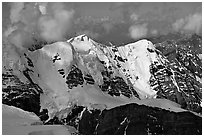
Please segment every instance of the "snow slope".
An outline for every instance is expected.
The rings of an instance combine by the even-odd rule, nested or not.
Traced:
[[[15,106],[10,106],[2,104],[2,118],[3,116],[2,121],[3,125],[7,125],[11,124],[13,126],[20,125],[24,126],[22,125],[31,125],[33,123],[37,123],[42,124],[42,123],[39,118],[38,116],[33,113],[29,112],[27,112],[19,108],[13,107]]]
[[[117,52],[112,55],[113,58],[115,54],[124,59],[126,59],[126,61],[120,61],[117,59],[111,59],[115,64],[119,63],[121,67],[118,69],[121,71],[119,71],[121,75],[124,75],[124,78],[129,79],[132,84],[134,88],[139,94],[141,99],[147,98],[151,98],[155,96],[156,95],[156,91],[152,90],[149,84],[149,80],[151,75],[149,71],[149,67],[153,61],[157,61],[157,54],[154,52],[149,52],[147,49],[154,51],[155,49],[153,45],[150,41],[144,40],[140,40],[140,41],[123,46],[117,48]],[[110,52],[110,50],[112,50],[110,46],[107,51]]]
[[[65,76],[68,72],[71,65],[70,64],[72,63],[73,59],[72,49],[69,43],[65,42],[59,42],[46,46],[39,50],[29,53],[29,56],[32,61],[34,65],[34,67],[30,69],[34,70],[30,73],[31,78],[43,89],[44,93],[44,95],[41,95],[42,99],[46,95],[46,100],[50,100],[53,102],[59,102],[57,103],[52,104],[52,105],[49,109],[51,114],[52,110],[54,112],[53,113],[61,109],[63,109],[67,108],[69,99],[68,88],[66,84],[66,80]],[[64,74],[61,73],[62,70]],[[40,102],[43,104],[43,101]]]
[[[70,134],[70,133],[67,128],[61,125],[42,125],[42,123],[38,117],[33,113],[24,111],[24,110],[12,106],[8,106],[3,104],[2,107],[2,134],[5,135],[40,135],[45,134],[43,135],[64,134]]]

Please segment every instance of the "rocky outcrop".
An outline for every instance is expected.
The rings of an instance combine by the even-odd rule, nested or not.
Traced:
[[[71,68],[70,72],[69,73],[66,78],[66,84],[67,84],[69,89],[73,89],[71,88],[76,87],[79,85],[82,85],[84,81],[83,76],[83,75],[80,69],[78,69],[74,64]]]
[[[22,109],[26,111],[33,112],[38,115],[39,115],[40,109],[40,92],[36,86],[31,83],[23,83],[22,81],[18,80],[20,79],[9,71],[6,73],[2,74],[2,81],[3,79],[2,88],[2,103],[5,104],[12,106],[14,106]]]
[[[157,98],[165,98],[180,104],[182,108],[194,111],[194,112],[201,113],[202,111],[201,103],[202,99],[202,86],[201,82],[202,76],[202,60],[198,56],[201,52],[201,38],[196,35],[191,36],[193,37],[188,38],[184,38],[176,41],[170,40],[160,43],[156,44],[156,48],[159,49],[168,60],[169,63],[164,65],[153,63],[150,68],[150,72],[152,73],[152,78],[151,76],[150,83],[154,88],[157,92]]]
[[[202,118],[189,112],[177,112],[179,113],[172,112],[158,108],[148,107],[143,105],[131,104],[122,106],[113,108],[114,109],[99,111],[101,110],[87,110],[83,112],[83,116],[79,123],[79,127],[78,129],[80,134],[84,134],[89,135],[93,134],[106,135],[125,135],[123,134],[132,135],[151,135],[149,134],[156,135],[186,135],[184,134],[191,135],[202,134]]]
[[[176,62],[178,62],[190,72],[193,77],[198,76],[200,79],[202,76],[202,59],[198,56],[202,55],[202,41],[201,37],[195,34],[190,37],[185,38],[185,37],[175,41],[176,40],[170,40],[164,41],[160,43],[155,44],[156,48],[160,50],[164,56],[166,56],[171,63]]]

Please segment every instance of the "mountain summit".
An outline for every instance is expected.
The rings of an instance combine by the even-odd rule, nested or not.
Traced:
[[[4,69],[3,75],[3,104],[11,105],[36,114],[44,124],[62,124],[74,126],[79,133],[84,134],[104,134],[108,133],[113,134],[132,134],[170,134],[185,134],[186,132],[183,127],[187,128],[191,125],[188,129],[188,133],[201,134],[201,121],[200,123],[202,108],[201,104],[202,98],[202,76],[201,72],[202,68],[200,54],[200,39],[194,36],[193,40],[167,41],[163,43],[154,44],[150,41],[144,39],[136,42],[121,46],[112,45],[108,46],[98,43],[85,35],[81,35],[68,40],[46,45],[39,49],[32,51],[25,50],[14,58],[6,58],[3,65]],[[171,123],[177,123],[176,125],[166,124],[166,122]],[[135,130],[142,125],[144,126],[139,130]],[[113,124],[114,127],[106,126]],[[130,127],[135,124],[134,128]],[[181,124],[178,128],[177,124]],[[143,124],[138,124],[137,121]],[[165,116],[170,118],[169,120]]]
[[[183,81],[178,78],[184,77],[180,71],[185,71],[185,68],[176,64],[172,66],[166,57],[148,40],[142,40],[119,47],[113,45],[111,46],[107,46],[96,42],[87,36],[85,35],[81,35],[64,42],[57,42],[52,44],[46,45],[40,49],[36,50],[32,52],[28,51],[21,58],[21,64],[23,64],[24,73],[28,80],[39,86],[41,92],[40,96],[41,110],[46,109],[48,110],[49,116],[51,118],[58,114],[63,115],[69,112],[73,106],[86,106],[90,108],[96,105],[108,109],[124,104],[133,103],[144,104],[152,106],[155,106],[174,111],[184,111],[179,106],[185,109],[198,112],[200,108],[201,96],[201,85],[196,79],[187,74],[185,76],[189,80],[188,82],[194,83],[196,92],[190,92],[185,89],[188,88],[188,83],[183,82],[187,87],[184,89],[182,84],[178,83]],[[168,100],[165,104],[161,99]],[[194,94],[194,96],[189,98],[190,94]]]
[[[192,77],[192,73],[183,65],[175,61],[170,60],[150,41],[144,39],[139,41],[122,46],[107,46],[96,42],[84,34],[62,42],[58,42],[46,45],[40,49],[33,51],[27,51],[20,57],[21,71],[28,81],[32,83],[40,96],[40,102],[41,110],[47,109],[50,120],[55,116],[63,118],[73,109],[74,106],[83,106],[91,109],[96,107],[102,109],[109,109],[126,104],[132,103],[143,104],[148,106],[159,107],[163,109],[179,112],[188,110],[199,113],[201,112],[201,84],[196,75]]]

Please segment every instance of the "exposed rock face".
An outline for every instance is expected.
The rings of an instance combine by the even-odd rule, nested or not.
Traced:
[[[115,77],[113,78],[108,79],[110,80],[105,80],[104,78],[104,82],[103,85],[100,86],[101,90],[105,92],[106,92],[112,96],[117,96],[124,95],[124,96],[129,98],[133,96],[133,95],[137,97],[138,99],[139,97],[139,95],[137,93],[132,87],[125,83],[125,81],[120,77]]]
[[[178,40],[179,41],[167,41],[160,43],[156,44],[156,48],[157,48],[166,56],[168,60],[168,64],[162,65],[155,63],[151,65],[151,69],[152,76],[150,80],[152,85],[157,92],[158,98],[166,98],[175,102],[181,104],[182,108],[194,111],[200,113],[202,112],[201,104],[202,98],[202,85],[201,81],[202,77],[202,60],[198,56],[201,52],[201,38],[194,34],[191,38]]]
[[[106,135],[125,135],[123,134],[132,135],[146,135],[150,134],[155,135],[155,134],[164,135],[182,135],[186,134],[191,135],[198,134],[202,134],[202,118],[193,114],[189,112],[179,112],[177,113],[168,111],[158,108],[148,107],[143,105],[131,104],[118,107],[108,110],[103,110],[102,112],[99,110],[84,111],[82,118],[79,123],[79,133],[89,135],[93,134]]]
[[[14,75],[10,72],[8,70],[8,73],[3,74],[2,77],[3,82],[2,85],[2,103],[20,108],[26,111],[33,112],[38,115],[40,110],[40,92],[36,86],[31,83],[24,83],[20,81],[18,77]]]
[[[171,63],[176,62],[187,69],[190,73],[190,75],[194,77],[197,76],[200,78],[202,78],[202,58],[200,58],[200,55],[202,55],[202,41],[201,37],[195,34],[188,38],[183,38],[176,41],[175,40],[171,40],[165,41],[161,43],[158,43],[155,45],[157,49],[158,49],[162,52],[164,56],[166,56]]]
[[[68,80],[66,82],[70,90],[71,89],[74,87],[77,87],[78,85],[82,85],[84,81],[83,76],[83,75],[80,69],[79,69],[75,66],[73,65],[69,73],[66,78]]]

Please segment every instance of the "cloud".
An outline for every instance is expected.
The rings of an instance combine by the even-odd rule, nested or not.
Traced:
[[[8,40],[13,44],[18,47],[21,47],[21,49],[26,48],[30,48],[34,45],[44,42],[48,42],[48,43],[57,41],[65,39],[70,29],[73,24],[73,20],[75,11],[72,9],[67,9],[67,7],[65,7],[63,3],[23,3],[19,2],[17,3],[11,3],[10,14],[11,25],[7,28],[9,29],[4,32],[4,36],[8,36]]]
[[[105,29],[106,33],[108,33],[113,29],[114,25],[115,24],[108,22],[104,22],[106,23],[102,23],[102,27]]]
[[[154,29],[152,30],[151,31],[152,36],[153,35],[157,35],[158,34],[158,30]]]
[[[130,37],[136,40],[141,38],[145,38],[143,37],[147,36],[148,28],[147,27],[147,23],[142,24],[132,25],[129,29],[129,33]]]
[[[47,9],[46,8],[48,3],[46,2],[41,2],[43,3],[38,3],[39,5],[39,9],[41,13],[42,15],[43,13],[43,15],[47,13]]]
[[[64,38],[67,31],[70,28],[72,21],[74,13],[74,11],[72,10],[69,11],[64,9],[63,5],[59,3],[55,4],[52,4],[50,8],[52,9],[47,15],[40,17],[38,23],[40,30],[40,34],[44,40],[45,39],[47,41],[54,41],[61,40]]]
[[[197,33],[197,34],[201,33],[202,27],[202,17],[201,13],[197,13],[193,14],[192,16],[192,14],[184,18],[183,18],[176,20],[177,21],[173,23],[172,26],[173,30],[178,31],[184,32]]]
[[[80,35],[85,34],[92,39],[97,39],[99,37],[99,33],[93,32],[89,30],[85,30],[77,32],[76,36],[77,34],[77,36]]]
[[[202,15],[198,13],[195,14],[189,17],[187,22],[184,27],[184,30],[195,31],[193,32],[197,33],[201,32],[202,22]]]
[[[10,18],[6,17],[12,23],[6,32],[5,32],[14,45],[19,44],[26,48],[41,42],[46,42],[50,43],[61,40],[68,39],[70,37],[84,32],[94,38],[103,39],[104,42],[108,41],[121,42],[130,40],[130,38],[139,39],[144,37],[148,37],[166,34],[173,31],[194,32],[201,32],[201,11],[202,7],[200,3],[130,3],[126,2],[120,3],[107,3],[103,6],[99,3],[92,3],[88,4],[82,3],[38,3],[19,3],[9,3],[10,7],[11,7],[10,12],[5,10],[2,12],[10,14]],[[198,6],[201,10],[195,10]],[[6,22],[4,28],[8,27]],[[16,42],[17,38],[19,38],[19,42]],[[30,40],[30,42],[25,42],[25,40]],[[105,8],[97,8],[99,7],[107,7]],[[3,17],[4,22],[7,21]]]
[[[4,37],[8,37],[11,33],[17,29],[17,26],[8,26],[8,28],[4,31],[3,35]]]
[[[23,45],[22,47],[23,44],[22,41],[23,43],[23,37],[22,33],[19,33],[16,31],[10,35],[9,40],[10,42],[20,49],[23,49]]]
[[[130,15],[130,19],[133,21],[138,21],[139,17],[139,15],[135,13],[133,13]]]
[[[183,27],[185,23],[184,19],[182,18],[177,20],[176,21],[176,22],[172,24],[173,29],[176,31],[178,31],[183,28]]]
[[[14,3],[11,3],[10,17],[11,23],[15,23],[19,21],[21,16],[20,11],[21,13],[21,11],[24,7],[24,3],[18,2]]]

